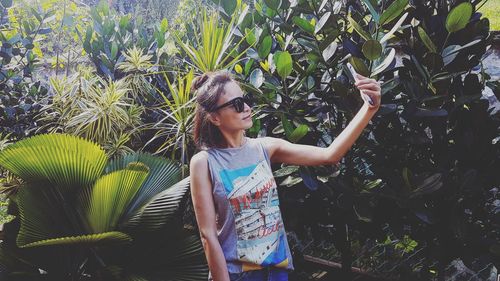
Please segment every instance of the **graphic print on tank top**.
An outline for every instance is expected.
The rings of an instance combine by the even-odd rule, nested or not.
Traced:
[[[264,266],[273,266],[282,268],[286,268],[289,262],[287,258],[286,249],[286,238],[280,211],[277,186],[267,161],[263,160],[257,164],[234,170],[224,170],[220,171],[220,175],[226,194],[235,217],[235,224],[237,235],[237,251],[238,259],[242,262],[243,266],[242,271],[246,271],[260,268]]]

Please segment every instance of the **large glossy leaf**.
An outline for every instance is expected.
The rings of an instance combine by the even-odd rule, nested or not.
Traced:
[[[353,66],[355,68],[356,72],[364,76],[368,77],[370,74],[368,68],[364,62],[363,61],[363,60],[357,57],[351,56],[349,59],[349,61]]]
[[[469,21],[473,11],[472,3],[468,2],[464,2],[453,8],[447,16],[445,25],[448,32],[450,33],[458,31],[462,29],[466,26]]]
[[[81,197],[83,207],[88,223],[89,230],[93,233],[100,233],[114,230],[131,202],[138,192],[148,176],[149,168],[145,165],[139,162],[133,162],[128,164],[126,169],[112,172],[98,179],[92,188],[84,191]]]
[[[379,24],[382,25],[390,22],[401,14],[405,8],[408,4],[408,0],[396,0],[383,12],[380,18]]]
[[[295,24],[301,29],[310,34],[313,34],[315,29],[315,27],[307,20],[298,16],[294,16],[292,19]]]
[[[49,134],[45,135],[40,135],[19,141],[17,143],[10,145],[4,150],[0,152],[0,165],[26,181],[35,182],[40,180],[49,182],[57,186],[62,190],[70,191],[74,191],[81,187],[87,186],[93,183],[102,173],[106,164],[107,158],[104,150],[97,145],[89,141],[84,140],[78,137],[62,134]]]
[[[287,51],[281,52],[283,51],[279,51],[274,54],[274,61],[275,61],[278,74],[284,79],[289,75],[291,74],[293,61],[291,55]]]
[[[260,58],[266,58],[269,54],[271,50],[272,44],[272,37],[269,35],[267,35],[263,40],[258,48],[258,53]]]
[[[289,138],[290,141],[295,143],[296,142],[303,138],[308,132],[309,131],[309,127],[307,125],[303,124],[293,130],[293,131],[288,138]]]
[[[382,52],[382,47],[380,43],[378,41],[374,40],[368,40],[363,44],[362,51],[366,58],[370,60],[374,60],[380,57]]]
[[[109,163],[105,170],[106,173],[110,173],[116,171],[124,169],[131,163],[136,162],[140,162],[146,165],[149,169],[149,173],[147,177],[137,193],[129,205],[123,216],[125,220],[133,215],[156,195],[167,189],[182,179],[182,166],[180,162],[145,153],[135,153],[116,158]]]
[[[150,231],[159,229],[169,224],[174,215],[177,213],[181,202],[188,193],[190,185],[190,181],[188,177],[165,190],[155,196],[145,205],[139,210],[128,220],[124,222],[123,227],[130,229],[131,228]]]

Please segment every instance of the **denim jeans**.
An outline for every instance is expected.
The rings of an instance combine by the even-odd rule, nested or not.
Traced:
[[[248,271],[240,273],[230,273],[229,275],[231,281],[288,281],[288,271],[285,269],[273,267],[267,267],[263,269]]]

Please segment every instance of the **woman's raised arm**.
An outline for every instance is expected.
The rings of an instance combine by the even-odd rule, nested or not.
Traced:
[[[207,153],[203,151],[193,156],[190,163],[191,194],[196,218],[209,268],[212,275],[213,280],[230,281],[225,258],[217,236],[216,220],[216,216],[212,192],[212,184],[209,175],[207,157]]]
[[[294,144],[282,139],[269,137],[263,138],[263,142],[272,162],[277,162],[297,165],[310,166],[333,164],[337,164],[351,148],[380,106],[381,94],[380,84],[375,80],[357,74],[359,80],[354,85],[366,94],[373,100],[374,104],[370,106],[366,101],[359,111],[348,125],[332,143],[329,147],[325,148],[310,145]]]

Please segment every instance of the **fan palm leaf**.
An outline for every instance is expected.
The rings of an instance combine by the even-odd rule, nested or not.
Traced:
[[[52,135],[41,135],[22,140],[10,145],[0,152],[0,166],[8,170],[26,181],[47,181],[68,191],[74,191],[76,188],[91,185],[101,174],[105,167],[107,160],[104,150],[94,143],[82,141],[82,139],[78,137],[63,134],[56,137]]]
[[[67,280],[74,277],[92,280],[169,280],[197,280],[206,279],[207,267],[201,242],[196,235],[184,231],[175,216],[181,209],[182,203],[189,193],[189,179],[181,180],[181,163],[146,154],[140,153],[123,156],[107,163],[107,157],[102,149],[90,141],[66,135],[54,134],[37,136],[17,142],[0,152],[0,166],[19,176],[25,181],[11,200],[19,212],[18,217],[6,227],[6,241],[11,251],[5,251],[2,243],[0,249],[0,273],[16,271],[22,280]],[[13,260],[26,260],[21,267],[11,266]]]
[[[165,190],[181,180],[181,166],[179,162],[155,156],[145,153],[135,153],[120,157],[110,161],[105,170],[108,173],[122,169],[133,162],[140,162],[149,167],[149,173],[147,177],[134,198],[125,211],[123,217],[123,221],[127,222],[129,218],[136,214],[138,209],[151,200],[151,198]]]
[[[109,231],[115,229],[124,212],[146,179],[150,169],[142,163],[137,162],[133,162],[128,164],[126,169],[112,172],[98,179],[92,188],[83,193],[82,202],[86,211],[87,219],[90,229],[94,233],[99,233]]]
[[[157,230],[169,224],[174,215],[177,214],[180,206],[180,202],[188,195],[190,184],[189,177],[188,177],[153,197],[149,203],[136,212],[136,214],[125,223],[125,228],[136,228],[150,231]]]

